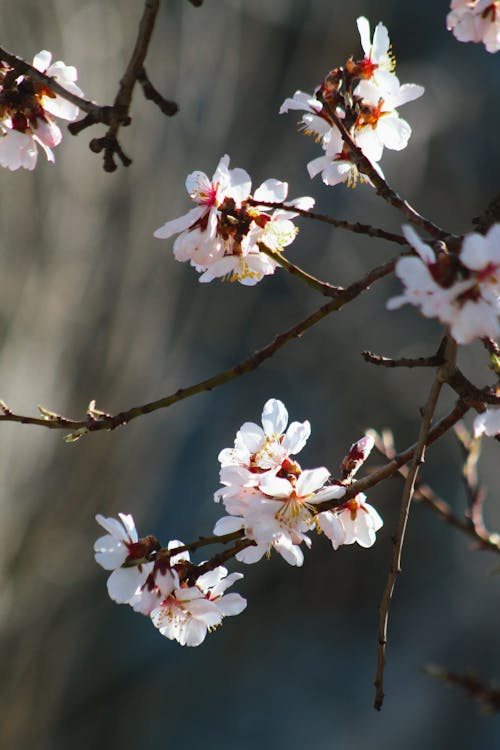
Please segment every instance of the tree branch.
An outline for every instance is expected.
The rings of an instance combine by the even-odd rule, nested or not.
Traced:
[[[423,229],[436,239],[446,239],[450,235],[431,221],[419,214],[407,201],[402,198],[391,188],[383,177],[379,174],[370,161],[355,142],[341,119],[337,114],[334,106],[324,99],[323,104],[331,120],[339,130],[343,140],[348,147],[352,160],[361,172],[366,175],[374,186],[378,195],[405,215],[410,222]]]
[[[399,520],[393,542],[393,549],[390,570],[379,608],[380,614],[378,636],[377,672],[375,681],[376,693],[374,706],[377,710],[381,709],[384,698],[384,672],[389,611],[397,577],[401,571],[401,560],[403,544],[408,521],[409,511],[419,468],[425,459],[425,452],[431,424],[441,389],[448,376],[449,369],[454,368],[456,355],[456,342],[448,336],[445,361],[438,370],[430,391],[423,413],[423,417],[418,441],[415,447],[406,478],[402,495]]]
[[[199,393],[211,390],[242,375],[253,371],[285,345],[311,328],[328,315],[339,310],[369,288],[371,284],[392,272],[396,261],[392,260],[373,269],[363,277],[346,288],[338,287],[334,298],[288,330],[278,335],[267,345],[236,365],[194,385],[179,389],[174,393],[154,401],[122,411],[114,416],[89,407],[88,416],[83,420],[70,419],[41,407],[42,417],[33,417],[16,414],[4,403],[0,401],[0,422],[13,422],[41,426],[51,429],[71,429],[69,440],[76,439],[84,434],[104,430],[112,430],[136,418],[170,406]]]
[[[247,202],[251,205],[268,207],[293,212],[305,217],[325,223],[352,232],[386,240],[395,243],[406,246],[409,244],[404,236],[365,224],[357,222],[353,223],[343,220],[337,219],[321,213],[299,208],[291,204],[284,202],[266,202],[249,199]]]

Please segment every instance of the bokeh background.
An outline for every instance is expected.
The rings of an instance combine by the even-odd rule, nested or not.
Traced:
[[[336,316],[331,316],[250,375],[110,432],[65,445],[61,434],[23,425],[0,425],[0,745],[7,750],[74,750],[129,747],[290,748],[462,748],[489,750],[500,745],[500,719],[481,716],[473,702],[421,673],[422,664],[432,663],[500,678],[498,558],[472,549],[469,541],[421,506],[414,506],[390,620],[385,707],[380,715],[372,709],[378,602],[385,582],[402,484],[395,478],[369,495],[386,522],[374,549],[344,548],[334,554],[325,539],[316,539],[302,569],[292,569],[278,557],[246,569],[238,590],[248,598],[248,609],[192,650],[166,640],[143,618],[107,599],[104,573],[93,561],[92,545],[99,532],[93,515],[133,512],[141,533],[188,540],[210,531],[221,510],[210,500],[218,484],[218,454],[245,420],[259,420],[263,402],[272,395],[285,401],[292,419],[311,419],[314,432],[300,459],[304,467],[327,465],[334,473],[348,446],[368,427],[394,429],[399,448],[414,442],[431,373],[374,369],[362,362],[359,351],[369,349],[391,356],[433,353],[441,328],[410,309],[387,313],[385,300],[399,289],[396,281],[387,278]],[[390,182],[420,210],[453,232],[465,231],[498,190],[498,59],[478,45],[461,45],[445,30],[446,0],[406,3],[390,0],[208,0],[197,10],[185,0],[164,0],[146,65],[158,89],[181,104],[178,116],[168,120],[136,91],[132,126],[122,133],[122,143],[134,165],[107,175],[87,142],[103,128],[64,138],[52,166],[41,155],[35,172],[1,173],[0,396],[16,411],[35,414],[37,403],[77,418],[95,397],[98,407],[112,413],[166,394],[236,363],[321,304],[315,293],[281,272],[251,289],[232,284],[199,285],[195,271],[174,261],[170,242],[152,239],[153,229],[190,208],[183,182],[194,168],[212,174],[222,153],[251,173],[255,186],[270,176],[289,181],[291,196],[313,194],[321,211],[398,231],[402,219],[365,186],[328,188],[307,176],[305,163],[321,152],[315,142],[297,132],[295,115],[278,116],[280,102],[299,88],[312,91],[328,70],[361,51],[354,19],[362,13],[389,26],[401,80],[425,84],[427,94],[402,112],[415,131],[404,153],[385,152],[382,165]],[[29,60],[43,47],[78,68],[81,87],[95,101],[111,103],[133,43],[143,4],[127,0],[24,0],[0,3],[4,46]],[[301,234],[289,252],[291,259],[330,283],[347,284],[395,253],[396,247],[301,220]],[[459,514],[466,509],[457,444],[450,435],[430,452],[423,475]],[[490,487],[486,523],[499,529],[497,444],[486,445],[480,471]],[[471,345],[460,354],[463,367],[481,385],[492,381],[482,349]],[[438,411],[444,414],[453,397],[446,393]]]

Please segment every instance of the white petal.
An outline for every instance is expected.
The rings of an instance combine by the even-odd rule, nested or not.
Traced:
[[[223,616],[234,616],[239,614],[247,607],[247,602],[245,598],[236,593],[231,593],[224,596],[219,600],[217,602],[217,607]]]
[[[52,54],[47,50],[43,50],[33,57],[33,67],[41,72],[45,72],[49,66],[52,58]]]
[[[272,178],[265,181],[255,192],[253,198],[257,201],[261,201],[264,203],[283,202],[286,198],[288,191],[288,183]]]
[[[320,467],[312,470],[304,470],[299,477],[296,486],[296,492],[299,497],[307,496],[323,486],[330,476],[330,472],[324,467]]]
[[[235,517],[231,516],[225,516],[218,520],[215,525],[213,531],[214,535],[218,536],[222,536],[229,533],[232,533],[243,528],[244,524],[242,518]]]
[[[291,423],[287,430],[282,443],[283,447],[291,454],[295,455],[301,451],[305,445],[311,433],[311,427],[309,421],[306,421],[302,423],[296,422]]]
[[[184,231],[193,226],[198,219],[206,212],[206,207],[202,206],[197,207],[192,209],[186,214],[176,219],[168,221],[154,232],[153,236],[162,239],[167,239],[173,235]]]
[[[364,16],[358,17],[357,21],[356,21],[360,37],[361,45],[365,55],[365,57],[369,57],[371,48],[370,31],[370,25],[368,19]]]
[[[269,399],[264,406],[262,414],[262,425],[267,436],[279,435],[285,432],[288,421],[288,413],[283,403],[276,399]]]

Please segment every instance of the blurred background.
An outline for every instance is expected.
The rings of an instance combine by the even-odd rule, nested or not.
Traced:
[[[218,451],[231,444],[242,421],[257,421],[268,397],[283,399],[293,420],[311,419],[313,434],[300,459],[304,468],[325,465],[334,473],[350,444],[368,428],[392,427],[400,449],[414,442],[431,372],[377,370],[360,360],[363,348],[394,357],[431,354],[436,349],[442,329],[409,308],[390,314],[384,304],[400,287],[389,278],[285,348],[254,373],[108,433],[98,433],[67,446],[60,433],[22,425],[0,424],[0,745],[7,750],[74,750],[164,745],[273,749],[374,747],[436,750],[448,747],[487,750],[500,745],[500,719],[482,716],[471,700],[422,674],[422,664],[434,663],[500,680],[498,557],[473,550],[468,539],[444,524],[424,506],[414,506],[390,619],[385,705],[380,715],[372,709],[377,639],[377,607],[387,576],[401,487],[396,478],[369,494],[386,523],[371,551],[349,546],[334,553],[326,540],[317,537],[302,569],[292,569],[278,556],[246,569],[237,590],[248,598],[248,609],[192,650],[165,639],[142,617],[108,600],[105,573],[93,561],[92,544],[100,532],[93,515],[132,512],[141,533],[189,541],[209,532],[222,510],[211,501],[218,484]],[[15,412],[35,414],[37,403],[78,418],[91,400],[110,413],[157,398],[233,365],[323,303],[313,292],[279,271],[254,288],[218,283],[200,286],[195,270],[172,259],[172,242],[154,240],[153,230],[191,208],[183,183],[195,168],[211,175],[223,153],[251,174],[254,186],[271,176],[290,182],[290,196],[313,195],[320,211],[398,231],[402,220],[366,186],[329,188],[308,178],[305,164],[320,153],[320,147],[297,131],[298,115],[277,115],[281,102],[298,88],[312,92],[328,70],[361,53],[355,20],[361,14],[388,25],[401,81],[423,84],[427,94],[401,111],[415,131],[404,153],[385,152],[382,164],[389,182],[423,213],[453,232],[465,232],[498,190],[498,58],[479,45],[458,43],[445,28],[448,1],[344,0],[208,0],[197,10],[185,0],[164,0],[146,64],[151,79],[166,96],[179,102],[180,113],[168,120],[136,91],[132,126],[121,133],[122,148],[134,159],[132,166],[107,175],[87,142],[105,131],[99,126],[74,138],[66,134],[52,166],[41,155],[35,172],[1,172],[0,395]],[[90,99],[110,104],[131,51],[143,5],[131,0],[26,0],[2,6],[3,46],[29,60],[42,48],[79,69],[79,84]],[[397,247],[302,220],[289,257],[314,275],[344,286],[396,253]],[[461,514],[466,508],[457,442],[449,435],[430,452],[422,476]],[[480,472],[491,489],[485,510],[488,527],[499,529],[497,443],[485,445]],[[461,352],[461,365],[479,386],[492,381],[483,350],[471,344]],[[454,399],[446,392],[438,410],[444,414]]]

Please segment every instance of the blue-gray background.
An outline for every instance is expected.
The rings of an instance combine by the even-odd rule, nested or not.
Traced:
[[[130,747],[295,748],[470,748],[488,750],[500,744],[499,719],[483,717],[469,700],[422,674],[421,664],[434,663],[498,678],[498,558],[471,549],[470,542],[423,507],[414,507],[390,621],[386,703],[380,715],[372,709],[378,601],[384,586],[401,485],[394,479],[369,495],[387,521],[373,549],[345,548],[334,554],[325,539],[316,539],[302,569],[292,569],[278,558],[247,568],[238,590],[248,598],[247,612],[227,622],[198,649],[183,649],[161,637],[147,620],[107,599],[104,572],[94,564],[91,548],[98,533],[94,513],[133,512],[141,532],[188,540],[210,531],[221,510],[210,501],[218,482],[217,454],[244,420],[258,420],[264,401],[273,395],[287,403],[292,419],[310,419],[314,432],[300,459],[304,467],[326,465],[334,472],[345,451],[366,427],[393,427],[400,448],[414,441],[431,373],[377,370],[363,363],[359,353],[367,348],[392,356],[431,353],[439,342],[440,328],[410,309],[388,314],[384,302],[400,288],[394,280],[384,280],[337,316],[330,317],[248,376],[110,432],[66,446],[58,433],[4,423],[0,430],[0,579],[1,655],[0,745],[8,750],[74,750]],[[199,168],[211,175],[222,153],[251,173],[255,186],[270,176],[289,181],[291,196],[312,194],[325,212],[398,230],[402,220],[366,187],[332,189],[309,179],[304,165],[321,152],[314,142],[296,131],[296,115],[277,116],[281,101],[299,88],[311,91],[328,70],[361,52],[354,19],[362,13],[389,26],[401,80],[425,84],[426,96],[401,111],[415,131],[404,153],[384,153],[383,166],[389,181],[421,211],[454,232],[466,231],[498,189],[498,58],[477,45],[460,44],[445,30],[446,1],[350,0],[207,0],[199,10],[182,0],[164,0],[146,67],[160,90],[180,103],[180,114],[168,121],[136,91],[132,125],[121,137],[134,165],[109,176],[86,144],[101,128],[64,139],[51,166],[41,156],[36,172],[1,173],[0,396],[16,411],[33,413],[38,404],[78,417],[91,399],[110,413],[164,395],[234,364],[322,303],[314,293],[280,272],[251,290],[234,284],[199,285],[195,271],[172,260],[171,243],[152,239],[153,229],[190,208],[184,187],[186,173]],[[29,59],[43,47],[79,69],[81,87],[91,99],[110,103],[131,48],[143,4],[130,0],[2,3],[3,45]],[[331,283],[346,284],[395,253],[394,246],[303,222],[289,258]],[[459,514],[465,509],[457,445],[450,436],[430,452],[423,475]],[[481,468],[491,487],[486,522],[499,528],[497,444],[487,446]],[[481,348],[469,345],[461,354],[462,366],[482,385],[490,378]],[[439,414],[453,402],[446,393]]]

